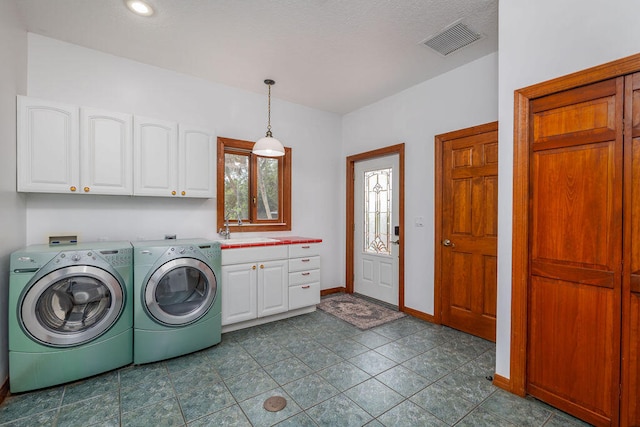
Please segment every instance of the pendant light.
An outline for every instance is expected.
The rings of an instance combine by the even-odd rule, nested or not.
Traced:
[[[274,80],[267,79],[263,81],[268,87],[268,122],[267,131],[265,137],[261,138],[254,144],[252,152],[257,155],[268,157],[276,157],[283,156],[285,153],[284,147],[280,141],[272,136],[270,121],[270,108],[271,86],[275,84]]]

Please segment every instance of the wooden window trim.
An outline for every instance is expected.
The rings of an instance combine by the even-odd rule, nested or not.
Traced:
[[[279,168],[280,180],[282,187],[279,192],[280,199],[279,203],[282,210],[282,223],[272,222],[266,222],[238,225],[230,221],[229,228],[230,232],[256,232],[279,231],[291,231],[291,148],[285,146],[285,154],[282,158],[282,167]],[[231,147],[238,149],[238,152],[246,152],[252,149],[255,142],[221,137],[217,137],[217,208],[216,231],[224,227],[224,189],[225,167],[225,148]],[[251,186],[254,186],[256,177],[254,170],[250,171]]]

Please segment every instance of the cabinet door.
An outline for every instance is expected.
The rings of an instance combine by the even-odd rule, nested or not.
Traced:
[[[226,325],[257,318],[257,292],[256,288],[257,278],[257,269],[255,263],[243,264],[231,265],[222,267],[222,287],[221,291],[222,299],[222,325]]]
[[[623,78],[618,78],[539,98],[531,102],[531,152],[530,261],[531,265],[528,294],[527,390],[529,394],[595,425],[617,425],[620,387],[620,331],[622,260],[622,173],[623,167],[622,120]]]
[[[621,425],[625,426],[640,426],[640,353],[640,72],[626,77],[625,86],[625,117],[629,118],[625,123],[625,162],[623,170],[625,174],[624,191],[624,245],[623,249],[624,259],[622,326],[623,333],[622,348],[622,384]]]
[[[17,113],[18,117],[17,136],[17,166],[18,170],[17,183],[18,191],[33,192],[53,192],[58,193],[77,192],[79,184],[79,152],[78,107],[20,96],[17,99]]]
[[[216,172],[215,151],[216,149],[213,134],[205,130],[180,126],[180,132],[178,162],[179,185],[180,195],[186,197],[192,197],[211,198],[215,197],[215,180]]]
[[[91,108],[81,108],[80,115],[80,168],[82,192],[94,194],[115,194],[132,195],[132,115],[123,113],[105,111]]]
[[[134,195],[159,196],[174,196],[178,195],[177,178],[177,123],[168,121],[135,116],[134,121],[134,164],[135,168],[134,179]]]
[[[258,272],[258,317],[262,317],[287,311],[288,307],[288,260],[278,260],[259,263]]]

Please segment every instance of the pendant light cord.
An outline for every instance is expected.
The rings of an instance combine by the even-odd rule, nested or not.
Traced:
[[[270,107],[271,89],[271,85],[268,85],[268,125],[267,136],[271,137],[272,136],[271,132],[270,117]]]

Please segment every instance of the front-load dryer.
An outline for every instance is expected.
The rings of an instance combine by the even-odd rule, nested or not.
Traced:
[[[221,339],[221,298],[218,280],[220,276],[221,260],[220,243],[202,239],[167,240],[134,242],[134,364],[141,364],[163,360],[197,351],[219,343]]]
[[[9,339],[9,375],[11,392],[21,392],[69,382],[121,367],[132,362],[133,291],[132,248],[130,242],[100,242],[63,246],[34,245],[13,253],[10,259],[10,275],[8,317]]]

